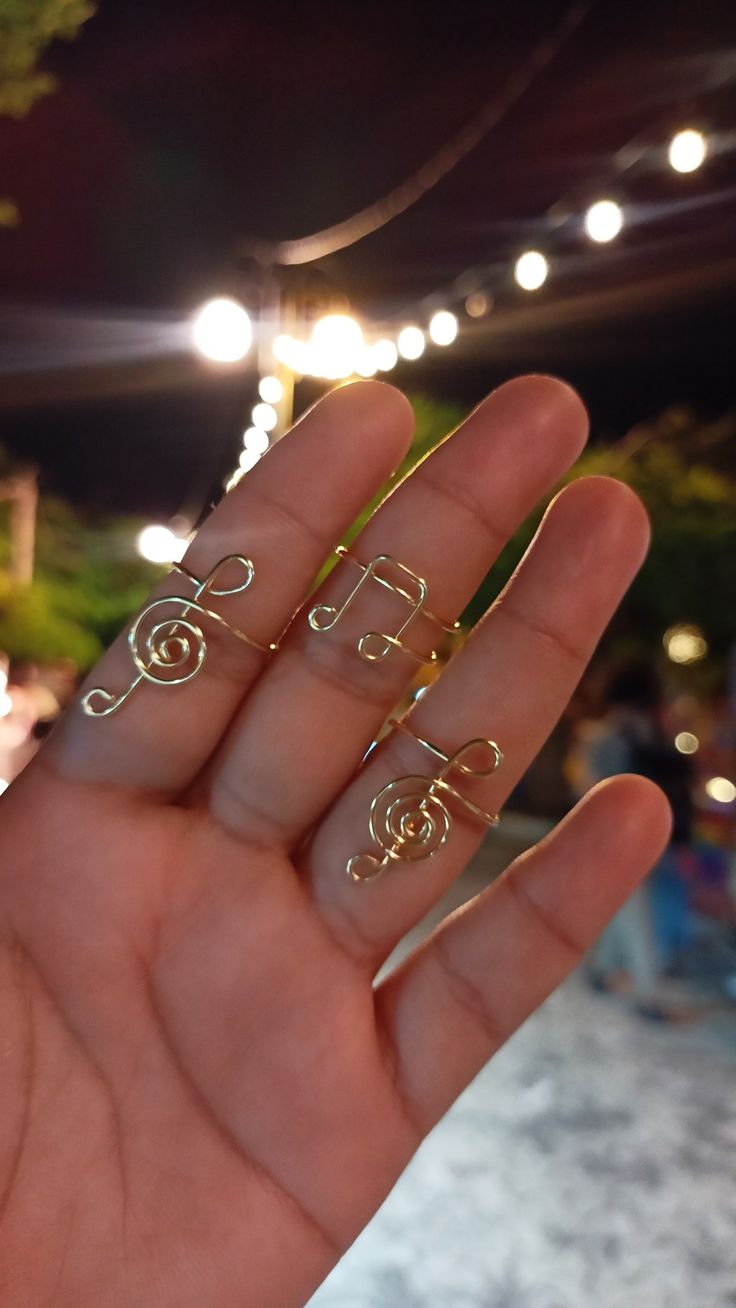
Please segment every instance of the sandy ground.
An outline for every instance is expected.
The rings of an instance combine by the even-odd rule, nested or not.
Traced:
[[[631,1014],[620,1000],[594,994],[577,975],[538,1012],[480,1075],[425,1144],[379,1213],[311,1302],[309,1308],[599,1308],[725,1308],[736,1303],[736,1007],[686,1027],[649,1024]],[[492,845],[462,879],[448,903],[456,903],[483,884],[504,854]]]

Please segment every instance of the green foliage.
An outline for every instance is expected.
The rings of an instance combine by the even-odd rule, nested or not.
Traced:
[[[85,0],[0,0],[0,113],[17,118],[24,116],[37,99],[56,90],[56,80],[49,74],[37,68],[38,60],[54,38],[73,39],[81,26],[95,11],[94,5]]]
[[[587,475],[608,475],[626,482],[640,495],[651,517],[652,543],[648,558],[627,596],[607,638],[622,650],[659,650],[664,631],[676,622],[691,621],[702,627],[715,654],[724,656],[736,633],[733,597],[736,593],[736,474],[713,463],[726,464],[722,448],[733,432],[734,422],[730,414],[712,424],[702,424],[689,412],[673,408],[648,426],[640,426],[618,443],[589,446],[566,480],[571,481]],[[542,505],[511,538],[464,615],[464,622],[474,622],[506,583],[531,540],[541,517]],[[435,402],[428,396],[411,399],[417,415],[417,435],[401,472],[416,464],[463,416],[458,406]]]
[[[0,531],[0,649],[14,657],[42,660],[70,657],[84,670],[90,666],[141,604],[159,571],[137,558],[133,544],[142,524],[138,520],[123,518],[99,521],[59,500],[43,499],[39,511],[34,584],[28,588],[14,586],[8,578],[9,543],[4,514]]]

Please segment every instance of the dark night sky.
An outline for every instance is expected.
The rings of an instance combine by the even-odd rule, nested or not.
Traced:
[[[0,442],[40,463],[46,485],[106,507],[165,512],[200,508],[234,458],[255,374],[216,378],[186,356],[159,358],[150,345],[158,320],[184,314],[209,293],[243,289],[233,252],[243,236],[295,237],[343,218],[397,184],[472,116],[545,33],[553,30],[566,5],[549,3],[251,4],[203,0],[100,0],[99,11],[72,46],[56,45],[45,63],[60,76],[61,89],[20,122],[0,122],[3,189],[21,205],[22,226],[0,233],[0,275],[5,301]],[[733,371],[736,186],[736,27],[732,4],[675,0],[625,4],[600,2],[499,129],[426,198],[379,233],[324,261],[318,272],[364,316],[427,315],[428,297],[473,265],[487,268],[496,308],[482,324],[470,324],[448,354],[395,370],[392,381],[470,403],[514,371],[556,370],[581,388],[598,435],[614,434],[672,402],[687,402],[709,416],[736,405]],[[691,121],[716,133],[723,148],[691,178],[643,163],[617,176],[616,154],[631,139],[657,147],[676,127]],[[592,249],[569,222],[556,228],[545,215],[562,197],[574,212],[603,191],[629,202],[633,221],[614,247]],[[521,247],[542,244],[554,262],[549,282],[537,296],[525,297],[510,283],[509,267]],[[125,337],[142,342],[138,362],[119,358],[120,316]],[[70,349],[76,366],[57,366]]]

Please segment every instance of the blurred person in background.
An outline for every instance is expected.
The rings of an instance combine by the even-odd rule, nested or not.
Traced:
[[[687,884],[677,865],[689,849],[692,823],[692,760],[677,751],[663,725],[663,695],[657,671],[645,661],[630,661],[613,671],[604,693],[606,712],[599,722],[582,724],[578,752],[578,778],[583,792],[605,778],[632,772],[654,780],[666,794],[674,816],[671,842],[645,883],[634,892],[603,933],[589,957],[591,982],[600,990],[628,991],[637,1014],[658,1021],[685,1015],[663,1000],[662,973],[676,962],[690,940]]]

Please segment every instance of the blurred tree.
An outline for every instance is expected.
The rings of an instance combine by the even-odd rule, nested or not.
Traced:
[[[74,39],[81,26],[95,11],[95,6],[87,0],[0,0],[0,113],[18,118],[25,115],[37,99],[54,91],[58,84],[51,74],[38,69],[38,60],[53,39]]]
[[[589,446],[566,480],[595,474],[613,476],[631,485],[643,499],[652,520],[653,539],[648,558],[609,630],[607,641],[622,650],[659,651],[665,629],[678,622],[695,622],[703,628],[714,654],[724,656],[736,636],[736,617],[733,600],[736,590],[736,474],[729,467],[730,438],[736,429],[736,415],[728,414],[714,422],[703,423],[689,410],[678,407],[668,410],[650,423],[639,425],[617,443]],[[419,395],[411,397],[417,420],[415,439],[397,478],[418,462],[464,416],[460,406]],[[475,622],[509,578],[540,523],[541,510],[525,522],[505,548],[463,617],[468,622]],[[698,666],[698,676],[716,675],[720,658]]]
[[[30,587],[14,584],[9,573],[10,541],[6,514],[0,514],[0,650],[14,657],[41,661],[69,657],[83,670],[90,666],[141,603],[160,570],[143,562],[135,552],[134,540],[143,523],[134,518],[96,519],[59,499],[43,498],[39,508],[34,582]],[[0,451],[0,468],[4,462]]]
[[[57,81],[51,74],[38,68],[38,61],[50,42],[56,38],[71,40],[76,36],[81,26],[95,11],[95,5],[85,0],[0,0],[0,114],[18,118],[23,117],[38,99],[53,92],[57,87]],[[0,226],[15,227],[20,219],[18,208],[12,199],[3,196],[0,200]]]

